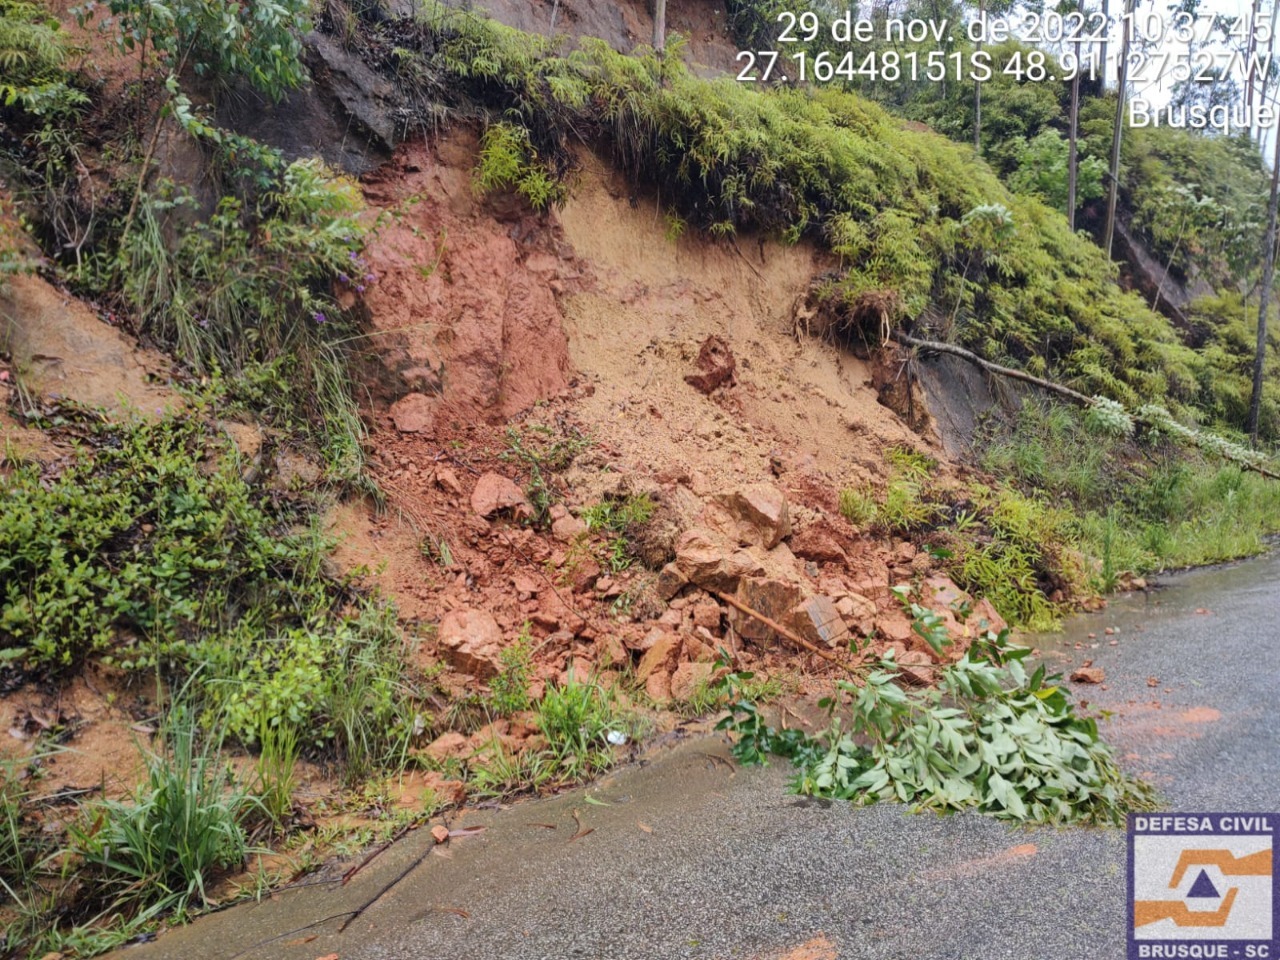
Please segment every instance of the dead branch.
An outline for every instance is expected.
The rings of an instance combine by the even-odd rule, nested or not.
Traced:
[[[900,342],[921,350],[952,355],[968,361],[991,373],[1025,382],[1047,391],[1060,395],[1083,407],[1091,406],[1094,402],[1091,398],[1062,385],[1029,374],[1023,371],[990,362],[961,347],[943,342],[922,340],[898,330],[896,337]],[[1234,463],[1244,470],[1256,472],[1269,479],[1280,480],[1280,475],[1264,466],[1244,460],[1227,457],[1230,462]]]
[[[757,611],[744,604],[732,596],[717,590],[709,590],[710,593],[771,629],[790,642],[844,669],[852,671],[854,668],[834,655],[821,649]]]

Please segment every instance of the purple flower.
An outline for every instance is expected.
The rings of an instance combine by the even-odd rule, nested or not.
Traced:
[[[364,285],[356,285],[355,289],[357,293],[363,293],[366,289]]]
[[[350,279],[348,275],[344,273],[339,273],[338,278],[339,282],[345,284],[350,284]]]
[[[323,312],[314,312],[313,315],[313,320],[318,324],[323,324],[327,318]]]
[[[375,282],[377,278],[375,274],[371,272],[365,274],[364,279],[365,281],[370,283]]]

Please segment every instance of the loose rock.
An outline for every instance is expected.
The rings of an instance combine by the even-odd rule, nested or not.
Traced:
[[[503,644],[503,635],[501,629],[491,614],[480,610],[462,609],[448,612],[441,621],[438,630],[438,641],[443,656],[459,670],[485,680],[497,674],[500,668],[500,655]]]
[[[786,497],[778,488],[770,484],[752,484],[716,497],[714,503],[726,513],[733,527],[725,532],[735,536],[742,544],[757,544],[771,550],[784,538],[791,534],[791,525]]]
[[[702,393],[709,394],[719,387],[726,384],[732,386],[735,381],[736,360],[726,341],[718,336],[711,335],[702,343],[696,363],[698,373],[686,375],[684,380]]]
[[[495,473],[486,473],[479,478],[471,496],[472,509],[479,516],[489,518],[504,510],[522,508],[531,508],[523,491],[512,480]]]

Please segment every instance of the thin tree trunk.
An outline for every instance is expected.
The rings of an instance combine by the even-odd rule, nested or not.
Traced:
[[[1072,81],[1069,120],[1069,136],[1067,215],[1069,227],[1074,233],[1076,220],[1078,168],[1078,130],[1080,79],[1080,45],[1077,41],[1075,45],[1076,63],[1076,71]]]
[[[654,0],[653,45],[654,49],[660,51],[664,49],[665,45],[666,23],[666,0]]]
[[[1252,141],[1253,137],[1253,113],[1255,86],[1256,79],[1253,64],[1253,59],[1257,52],[1256,29],[1261,0],[1253,0],[1251,9],[1250,32],[1246,48],[1246,85],[1244,101],[1249,110],[1250,119],[1246,128],[1246,134]]]
[[[1252,446],[1257,447],[1267,341],[1267,325],[1271,291],[1275,273],[1278,207],[1280,203],[1280,131],[1276,132],[1264,251],[1264,265],[1261,286],[1257,336],[1248,424],[1248,430]]]
[[[982,84],[981,80],[975,80],[974,108],[975,112],[974,125],[974,150],[981,154],[981,130]],[[985,0],[980,0],[979,7],[981,26],[979,38],[976,42],[976,51],[980,53],[982,49],[982,31],[985,31],[985,17],[986,7]]]
[[[1100,65],[1099,69],[1102,77],[1102,89],[1105,90],[1107,65],[1107,44],[1106,37],[1109,36],[1110,29],[1109,16],[1109,8],[1110,0],[1102,0],[1101,12],[1104,19],[1103,38],[1099,47]]]
[[[558,14],[558,9],[560,4],[560,0],[554,0],[550,21],[549,35],[554,36],[555,32],[555,27]]]
[[[1127,62],[1130,44],[1132,12],[1134,0],[1126,0],[1121,53],[1118,69],[1117,104],[1113,132],[1109,170],[1110,179],[1108,197],[1108,206],[1104,232],[1103,248],[1109,258],[1112,250],[1119,183],[1118,178],[1122,132],[1124,124],[1124,110],[1126,103],[1127,77]]]

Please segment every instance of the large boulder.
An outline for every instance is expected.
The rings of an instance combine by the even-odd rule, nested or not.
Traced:
[[[711,518],[724,534],[734,538],[742,545],[758,545],[771,550],[792,532],[786,496],[773,484],[762,483],[749,485],[718,495],[714,498]]]
[[[733,591],[742,577],[763,572],[763,566],[750,553],[725,542],[711,531],[700,528],[694,528],[682,534],[676,545],[676,568],[687,580],[700,587],[726,592]]]
[[[745,577],[739,582],[736,598],[743,605],[785,627],[791,611],[803,601],[804,595],[801,587],[796,584],[778,579],[759,577]],[[772,629],[759,620],[734,608],[732,620],[734,628],[740,636],[747,639],[764,640],[772,638],[775,634]]]
[[[835,603],[828,596],[818,595],[807,599],[793,607],[789,615],[789,626],[801,637],[819,646],[834,648],[848,646],[852,635]]]
[[[500,655],[503,648],[503,636],[502,631],[493,616],[482,610],[462,609],[448,612],[439,624],[437,638],[442,655],[457,669],[481,680],[496,676],[501,666]]]

